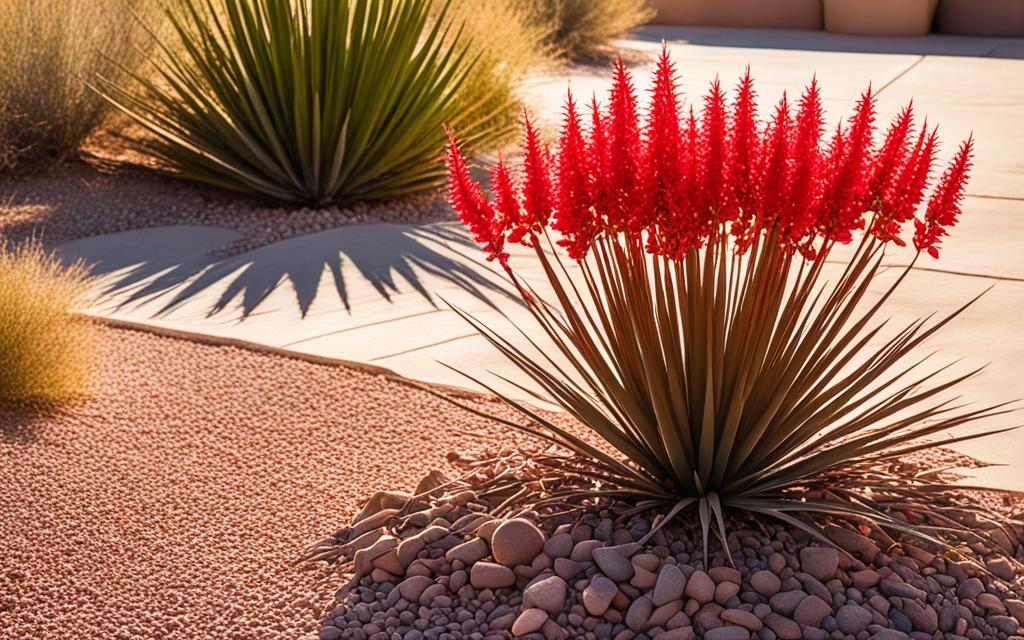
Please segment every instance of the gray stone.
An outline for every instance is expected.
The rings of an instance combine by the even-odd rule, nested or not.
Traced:
[[[1012,616],[1022,625],[1024,625],[1024,601],[1017,599],[1009,599],[1004,602],[1010,616]]]
[[[995,615],[989,617],[988,622],[997,629],[1008,636],[1016,634],[1019,626],[1020,626],[1015,618],[1004,615]]]
[[[907,598],[902,598],[903,606],[902,612],[910,619],[914,629],[930,634],[935,632],[938,628],[938,613],[931,607],[922,605],[915,600]]]
[[[691,625],[668,630],[657,635],[654,640],[695,640],[695,634]]]
[[[723,626],[714,629],[708,630],[704,635],[705,640],[749,640],[750,636],[750,631],[742,627],[736,626]]]
[[[994,575],[1005,581],[1010,582],[1014,580],[1015,576],[1015,571],[1013,566],[1007,558],[999,556],[986,561],[986,569]]]
[[[962,582],[958,587],[956,592],[958,597],[966,599],[973,600],[985,590],[983,583],[977,577],[972,577]]]
[[[838,551],[831,547],[806,547],[800,551],[800,560],[802,571],[824,582],[835,577],[838,566]]]
[[[565,604],[567,588],[566,582],[558,576],[551,576],[545,579],[530,584],[523,592],[523,606],[527,608],[541,608],[551,614],[557,614],[562,610]]]
[[[431,579],[424,576],[412,576],[400,583],[397,588],[404,599],[410,602],[416,602],[425,589],[434,583]]]
[[[823,618],[832,613],[831,606],[819,597],[814,595],[809,595],[801,601],[795,610],[792,618],[799,624],[811,626],[819,626]]]
[[[880,576],[875,570],[869,569],[855,572],[850,575],[853,585],[858,589],[863,591],[869,589],[878,585],[880,580]]]
[[[838,629],[845,634],[856,635],[865,630],[871,624],[873,617],[869,611],[858,605],[847,604],[839,608],[835,618]]]
[[[567,581],[571,580],[582,572],[583,568],[581,564],[568,558],[559,557],[554,559],[554,570],[557,575]]]
[[[895,629],[883,629],[870,636],[870,640],[909,640],[909,636],[907,634]]]
[[[781,588],[781,580],[773,572],[766,570],[756,571],[751,577],[750,580],[751,587],[759,594],[767,598],[770,598],[779,592]]]
[[[754,614],[748,611],[741,609],[727,609],[720,613],[721,620],[727,623],[745,628],[749,631],[758,632],[763,626],[762,621]]]
[[[516,577],[512,570],[505,566],[496,563],[488,562],[477,562],[472,567],[470,571],[470,582],[475,589],[493,589],[506,588],[514,586],[516,582]]]
[[[554,534],[544,545],[543,550],[550,558],[568,558],[573,550],[574,543],[570,533],[566,532]]]
[[[807,597],[806,591],[798,590],[781,592],[770,598],[769,603],[774,612],[778,613],[784,616],[792,616],[800,602]]]
[[[977,604],[988,612],[995,614],[1004,614],[1008,611],[1002,601],[994,594],[986,592],[987,593],[980,593],[976,599]]]
[[[714,599],[716,585],[709,575],[703,571],[697,570],[687,578],[684,592],[686,596],[693,599],[702,604],[710,602]]]
[[[525,519],[517,518],[501,523],[493,533],[491,541],[491,549],[496,562],[507,567],[514,567],[520,565],[529,565],[542,550],[545,543],[544,535],[533,523]]]
[[[490,552],[486,541],[480,538],[474,538],[454,546],[445,553],[445,558],[449,563],[459,560],[468,566],[488,556]]]
[[[913,599],[924,599],[927,594],[923,591],[916,588],[909,584],[887,578],[881,580],[879,584],[879,588],[883,595],[890,597],[894,596]]]
[[[512,634],[516,636],[523,636],[540,630],[544,624],[548,619],[548,614],[542,609],[532,608],[534,609],[524,609],[516,619],[512,626]]]
[[[584,590],[582,594],[582,601],[588,613],[593,616],[599,617],[604,615],[618,591],[616,584],[609,579],[603,576],[595,576]]]
[[[681,570],[675,564],[664,564],[658,573],[656,584],[652,597],[652,601],[655,606],[659,607],[672,601],[682,598],[686,586],[687,580]]]
[[[888,617],[893,627],[897,630],[906,633],[910,633],[913,629],[913,623],[903,612],[895,608],[891,608],[888,613]]]
[[[777,613],[770,613],[763,621],[766,627],[772,631],[780,640],[799,640],[802,636],[800,626],[794,621]]]
[[[634,568],[631,562],[617,551],[609,548],[595,548],[592,553],[594,562],[607,577],[616,582],[627,582],[634,574]]]
[[[633,601],[628,609],[624,619],[627,626],[635,632],[639,632],[645,629],[650,618],[654,610],[654,606],[650,598],[644,596]]]

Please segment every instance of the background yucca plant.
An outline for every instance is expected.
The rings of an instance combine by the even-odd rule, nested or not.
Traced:
[[[155,0],[0,0],[0,170],[25,170],[76,156],[84,140],[103,123],[111,110],[108,103],[87,87],[86,82],[99,74],[120,82],[125,81],[123,69],[135,70],[141,62],[147,44],[144,31],[134,16],[141,16],[159,29]]]
[[[86,392],[95,350],[94,328],[86,321],[72,315],[73,308],[83,303],[88,285],[88,271],[82,264],[64,265],[60,259],[44,250],[38,241],[32,241],[16,246],[0,240],[0,405],[61,402],[80,396]]]
[[[460,90],[478,61],[449,18],[447,1],[433,17],[431,0],[179,0],[165,9],[177,38],[162,45],[153,61],[156,78],[135,75],[143,90],[135,92],[101,79],[100,86],[107,96],[158,138],[146,146],[174,173],[229,189],[318,204],[399,197],[437,185],[444,171],[433,160],[443,146],[442,122],[448,118],[466,130],[471,146],[489,139],[493,114],[475,110],[451,111]],[[488,111],[504,107],[492,104]]]
[[[596,56],[614,39],[643,24],[654,15],[646,0],[514,0],[513,4],[522,7],[535,27],[543,29],[546,33],[545,41],[565,58],[576,59]],[[496,0],[503,3],[509,0]]]
[[[937,138],[926,126],[916,133],[909,105],[894,121],[878,149],[873,140],[875,100],[869,89],[826,145],[819,88],[813,82],[795,107],[782,98],[767,123],[759,121],[750,74],[740,81],[732,105],[716,81],[698,114],[682,115],[673,65],[664,53],[656,71],[649,114],[642,122],[630,75],[619,62],[607,110],[592,104],[588,128],[570,95],[557,149],[551,153],[527,120],[521,185],[500,162],[493,171],[490,200],[473,180],[453,136],[448,155],[451,201],[488,254],[506,267],[554,349],[524,349],[463,313],[470,322],[557,403],[611,448],[598,447],[511,398],[503,398],[530,419],[521,427],[576,454],[537,460],[580,481],[547,493],[537,487],[520,495],[538,505],[578,504],[601,498],[619,498],[674,514],[696,504],[706,537],[713,517],[724,535],[724,507],[773,516],[818,534],[792,512],[832,514],[906,530],[908,524],[886,512],[886,503],[915,501],[934,527],[952,524],[927,497],[948,487],[932,476],[905,478],[886,472],[888,462],[924,449],[981,435],[947,435],[952,428],[1005,411],[1002,406],[968,410],[940,396],[968,376],[921,369],[914,349],[963,309],[937,322],[916,321],[883,341],[884,322],[873,321],[909,269],[891,283],[879,300],[869,301],[886,245],[902,245],[901,228],[913,220],[915,248],[937,257],[941,238],[956,221],[971,159],[972,141],[966,141],[941,177],[922,217],[915,217],[935,161]],[[546,303],[508,267],[508,242],[533,246],[556,298]],[[854,254],[831,284],[822,276],[834,246],[857,241]],[[580,267],[573,276],[563,265],[562,250]],[[560,236],[556,251],[549,230]]]

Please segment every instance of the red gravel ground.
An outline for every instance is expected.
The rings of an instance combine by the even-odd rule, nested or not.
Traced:
[[[342,579],[291,564],[308,543],[330,534],[350,519],[360,503],[378,489],[411,490],[419,478],[435,467],[446,471],[445,454],[455,449],[475,454],[514,441],[506,430],[461,411],[427,393],[379,375],[228,347],[212,346],[120,329],[102,328],[104,343],[92,398],[51,417],[0,414],[0,639],[55,638],[315,638],[321,607],[327,607]],[[497,412],[498,404],[480,400],[476,405]]]

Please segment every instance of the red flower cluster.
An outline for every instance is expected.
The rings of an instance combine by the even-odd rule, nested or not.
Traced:
[[[922,218],[915,218],[934,168],[938,136],[924,124],[916,135],[912,104],[899,112],[877,148],[874,140],[876,99],[870,88],[861,96],[851,117],[826,138],[820,89],[814,80],[794,106],[783,96],[765,123],[758,119],[755,89],[749,71],[740,81],[731,102],[716,79],[703,101],[701,114],[683,113],[674,64],[664,50],[655,71],[649,109],[642,118],[630,73],[618,61],[606,110],[593,101],[586,119],[570,92],[557,147],[553,154],[527,116],[521,185],[516,183],[502,161],[492,173],[492,202],[474,180],[451,132],[447,158],[451,200],[461,218],[489,254],[507,266],[506,242],[516,242],[531,246],[548,225],[560,234],[559,242],[573,259],[583,260],[595,239],[604,234],[623,234],[643,241],[649,252],[677,259],[730,233],[739,252],[759,237],[772,237],[787,249],[811,258],[835,243],[849,243],[860,229],[883,241],[903,245],[900,235],[906,222],[914,220],[914,246],[937,257],[940,240],[957,220],[971,163],[973,140],[967,139],[941,178]]]

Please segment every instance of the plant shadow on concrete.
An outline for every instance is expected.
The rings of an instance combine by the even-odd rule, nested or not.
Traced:
[[[374,224],[343,227],[283,241],[233,257],[210,257],[207,253],[226,243],[232,234],[218,230],[200,232],[195,228],[172,228],[136,231],[116,236],[80,240],[67,248],[91,266],[92,275],[99,278],[117,273],[109,283],[105,283],[100,295],[114,310],[126,310],[160,299],[158,316],[170,314],[198,296],[214,292],[217,297],[206,310],[208,318],[227,311],[239,310],[242,319],[258,311],[260,304],[279,287],[288,283],[295,292],[295,302],[303,316],[308,313],[321,290],[325,272],[345,309],[351,312],[348,278],[359,277],[368,282],[379,296],[389,302],[407,286],[436,308],[442,304],[422,280],[421,273],[455,287],[496,310],[495,298],[518,301],[515,291],[498,276],[481,268],[470,252],[470,241],[450,225],[413,226],[394,224]],[[355,268],[358,274],[345,274],[346,263]],[[155,235],[161,239],[159,243],[142,238]]]

